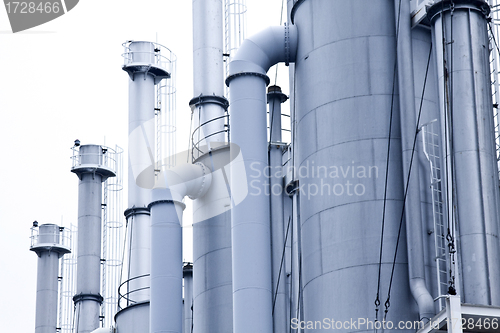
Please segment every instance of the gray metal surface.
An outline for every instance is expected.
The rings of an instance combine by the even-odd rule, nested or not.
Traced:
[[[410,290],[418,306],[420,319],[430,320],[435,315],[433,298],[426,286],[425,273],[424,246],[424,232],[422,226],[423,222],[421,213],[420,180],[418,157],[418,149],[416,145],[417,117],[415,103],[415,89],[412,44],[410,5],[409,1],[395,0],[395,4],[397,39],[397,68],[399,88],[400,121],[401,125],[401,140],[404,183],[406,194],[405,210],[406,234],[408,253],[408,261]]]
[[[171,199],[170,191],[163,187],[159,187],[152,190],[152,201],[150,205],[151,217],[151,289],[150,312],[150,333],[173,332],[182,333],[182,328],[182,236],[181,219],[184,206],[174,203]]]
[[[422,104],[422,108],[419,125],[420,127],[433,121],[436,137],[435,141],[430,142],[428,134],[427,137],[427,148],[429,149],[429,143],[433,143],[437,144],[435,151],[440,156],[440,126],[439,103],[436,67],[434,52],[431,53],[431,58],[426,83],[424,98],[422,101],[422,95],[426,69],[432,41],[431,31],[423,26],[419,26],[412,29],[412,41],[414,84],[415,106],[417,115]],[[429,163],[423,152],[422,141],[423,137],[420,131],[417,140],[417,151],[414,158],[414,163],[419,163],[420,183],[420,194],[422,217],[422,233],[424,236],[424,246],[423,253],[425,261],[426,284],[433,297],[437,297],[439,294],[436,275],[435,250],[434,235],[429,233],[434,227],[432,191],[429,177],[431,173]],[[437,163],[436,168],[442,168],[441,164]],[[439,311],[436,303],[436,310]]]
[[[230,88],[231,112],[231,143],[239,146],[241,162],[231,165],[231,192],[243,193],[248,190],[248,194],[243,201],[232,207],[231,214],[232,223],[233,305],[233,331],[238,332],[273,332],[272,314],[272,283],[270,237],[270,215],[269,198],[265,191],[269,188],[268,180],[264,174],[265,169],[268,165],[266,119],[266,86],[269,80],[265,74],[270,67],[279,62],[294,62],[297,42],[296,27],[270,27],[244,41],[230,65],[230,75],[226,81]],[[236,170],[238,166],[246,170],[246,179],[241,179]]]
[[[149,65],[155,64],[155,45],[150,42],[131,42],[128,47],[130,61],[123,69],[129,73],[129,109],[128,118],[129,124],[128,135],[128,207],[126,211],[127,225],[129,231],[127,255],[128,259],[128,269],[123,279],[126,285],[122,289],[127,292],[128,306],[150,301],[150,248],[151,244],[150,233],[150,219],[149,212],[147,207],[151,201],[150,191],[154,184],[155,124],[155,85],[158,81],[153,73],[148,73]],[[134,325],[142,328],[149,327],[149,314],[145,315],[149,310],[149,302],[147,307],[132,307],[125,318],[134,318]],[[135,310],[141,313],[134,314]]]
[[[58,298],[59,258],[65,254],[71,252],[63,244],[60,228],[54,224],[42,224],[38,229],[38,238],[32,240],[31,250],[37,253],[38,257],[37,276],[36,308],[35,325],[35,333],[52,333],[56,332],[57,322]],[[33,226],[32,232],[37,229]]]
[[[271,225],[272,265],[273,322],[274,332],[286,332],[288,326],[287,317],[287,308],[285,291],[286,283],[286,269],[282,264],[282,260],[284,253],[284,239],[285,237],[283,213],[283,195],[285,195],[283,188],[282,155],[282,151],[285,145],[281,143],[282,139],[281,112],[281,103],[285,102],[288,98],[281,92],[281,88],[276,86],[270,86],[268,90],[267,98],[269,113],[270,142],[269,147],[269,161],[270,171],[269,173]]]
[[[192,6],[193,10],[193,74],[194,78],[193,82],[194,96],[204,95],[224,97],[224,93],[223,74],[224,70],[223,55],[223,19],[222,10],[223,8],[221,0],[193,0]],[[223,142],[226,140],[225,129],[224,108],[217,104],[213,103],[206,103],[194,109],[194,118],[199,120],[199,125],[204,124],[201,129],[208,142]]]
[[[149,301],[145,302],[137,303],[121,310],[115,315],[116,329],[117,333],[128,333],[149,332]]]
[[[228,176],[226,169],[230,168],[226,165],[230,159],[230,148],[227,146],[223,148],[214,150],[209,154],[200,157],[197,161],[212,169],[212,183],[205,196],[193,201],[193,321],[193,332],[232,332],[233,328],[232,313],[233,313],[231,247],[231,200],[229,196],[227,181]]]
[[[374,300],[376,296],[386,164],[395,61],[395,34],[394,3],[382,0],[366,1],[357,0],[347,1],[314,0],[297,3],[294,20],[299,32],[295,79],[295,96],[297,129],[295,145],[296,153],[296,165],[304,169],[298,172],[301,189],[300,198],[302,297],[304,316],[302,320],[313,321],[334,317],[342,321],[354,318],[374,318],[375,312]],[[402,208],[403,186],[399,109],[396,102],[393,110],[391,144],[380,293],[381,303],[385,303]],[[391,305],[387,320],[418,320],[418,313],[409,291],[406,242],[402,241],[399,246],[390,301]],[[318,175],[318,167],[326,167],[329,173]],[[383,305],[378,318],[382,319]]]
[[[110,170],[101,169],[103,150],[100,145],[83,145],[79,147],[80,163],[90,168],[71,169],[79,178],[78,211],[78,238],[76,294],[74,298],[75,306],[75,322],[78,332],[89,333],[99,327],[99,318],[102,299],[100,287],[101,275],[101,227],[102,182],[106,179],[101,174]]]
[[[482,305],[500,305],[500,273],[498,233],[498,203],[500,199],[494,137],[494,125],[492,113],[487,25],[486,13],[488,7],[483,1],[463,0],[450,2],[446,0],[438,3],[429,9],[428,14],[431,18],[438,66],[440,101],[442,115],[446,114],[447,128],[452,128],[448,138],[447,161],[452,167],[447,170],[449,175],[453,170],[453,178],[447,178],[448,187],[454,189],[448,198],[456,208],[452,213],[458,227],[458,247],[460,259],[461,294],[463,302]],[[447,75],[443,75],[444,60],[447,67]]]

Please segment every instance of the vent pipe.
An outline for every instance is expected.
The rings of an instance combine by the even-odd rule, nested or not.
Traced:
[[[44,224],[38,227],[38,222],[35,221],[31,230],[31,245],[30,250],[35,252],[38,256],[36,306],[35,333],[56,333],[57,325],[58,278],[59,270],[59,259],[65,254],[71,251],[64,241],[63,230],[65,229],[53,224]]]
[[[193,199],[204,196],[211,184],[211,171],[201,163],[181,165],[169,170],[165,170],[159,174],[156,185],[152,192],[152,201],[149,205],[151,216],[151,289],[150,312],[150,333],[174,332],[182,333],[183,308],[182,301],[182,280],[183,276],[182,255],[182,217],[185,206],[183,200],[186,195]]]
[[[430,320],[435,315],[433,298],[427,288],[425,281],[424,242],[421,209],[419,166],[417,159],[418,152],[413,153],[414,142],[416,138],[417,123],[415,101],[411,23],[410,6],[409,1],[395,0],[397,39],[397,57],[401,130],[402,157],[404,181],[404,186],[408,188],[405,206],[405,213],[407,244],[409,279],[411,293],[418,306],[420,319]]]
[[[224,91],[223,74],[224,70],[223,53],[223,31],[222,0],[193,0],[192,6],[193,10],[193,70],[194,78],[193,83],[194,97],[189,103],[195,113],[194,119],[198,119],[199,133],[195,141],[206,140],[206,144],[213,142],[225,143],[225,111],[227,108],[227,101],[224,97]]]
[[[245,199],[232,208],[232,247],[233,293],[233,331],[238,333],[253,332],[269,333],[273,331],[272,306],[272,282],[270,238],[270,216],[269,197],[265,194],[268,189],[268,184],[264,172],[268,164],[268,150],[266,118],[266,87],[269,81],[266,73],[271,66],[280,62],[290,63],[295,60],[297,45],[297,32],[295,26],[283,26],[279,27],[271,27],[245,40],[231,62],[229,76],[226,81],[230,89],[231,111],[231,143],[239,146],[241,162],[247,173],[247,178],[242,180],[232,164],[231,171],[231,191],[238,193],[249,191]]]
[[[281,90],[279,86],[270,86],[268,89],[267,99],[269,106],[269,125],[270,131],[269,154],[269,159],[270,173],[269,171],[271,222],[272,260],[272,278],[273,312],[274,332],[286,332],[287,328],[287,311],[285,290],[286,282],[286,272],[283,259],[284,237],[285,232],[283,214],[283,188],[282,157],[283,151],[286,147],[286,144],[282,143],[281,106],[288,98]]]
[[[71,171],[77,175],[79,179],[78,210],[78,238],[76,295],[72,298],[75,304],[75,324],[78,332],[85,333],[91,332],[99,327],[100,307],[104,298],[100,295],[101,269],[101,240],[102,192],[102,184],[107,178],[116,176],[112,159],[108,159],[107,149],[99,145],[83,145],[78,148],[74,146],[73,165]]]

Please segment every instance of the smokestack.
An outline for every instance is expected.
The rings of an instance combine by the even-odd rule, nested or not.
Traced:
[[[71,171],[79,177],[78,224],[77,278],[76,294],[73,298],[75,305],[75,314],[77,331],[81,333],[89,333],[99,327],[100,307],[104,298],[100,295],[101,257],[101,248],[102,184],[107,178],[116,176],[114,160],[105,147],[98,145],[74,145],[73,150],[73,165]]]
[[[151,192],[155,179],[155,86],[162,80],[170,77],[172,59],[173,55],[169,49],[157,43],[141,41],[130,41],[123,44],[125,48],[123,70],[129,74],[129,140],[128,149],[129,155],[128,170],[128,208],[125,212],[129,232],[128,237],[128,270],[123,282],[121,290],[126,293],[123,298],[126,302],[126,307],[116,314],[116,326],[122,333],[131,332],[149,332],[149,322],[150,280],[151,267],[150,262],[151,249],[150,228],[150,214],[148,206],[151,201]]]
[[[69,246],[68,238],[63,233],[65,229],[53,224],[44,224],[38,227],[38,222],[35,221],[31,230],[31,245],[30,250],[35,252],[38,256],[37,283],[36,310],[35,329],[35,333],[56,333],[57,323],[58,280],[59,266],[59,259],[65,254],[71,252]]]

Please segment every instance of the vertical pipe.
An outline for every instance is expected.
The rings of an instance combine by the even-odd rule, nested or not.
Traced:
[[[165,188],[155,188],[152,192],[152,201],[149,206],[151,213],[151,288],[150,311],[150,333],[172,332],[182,333],[182,234],[181,221],[184,205],[171,200],[170,191]]]
[[[223,55],[223,31],[222,27],[223,21],[222,10],[223,6],[221,0],[193,0],[193,73],[194,77],[193,84],[195,98],[201,96],[215,96],[223,99],[224,94],[223,75],[224,70]],[[207,142],[225,142],[225,121],[223,117],[225,113],[224,107],[217,103],[208,102],[200,105],[195,111],[200,113],[194,116],[199,116],[202,134],[201,136],[206,138]]]
[[[447,187],[454,189],[451,198],[456,206],[453,212],[458,228],[458,247],[461,263],[462,302],[483,305],[500,305],[500,264],[497,259],[500,255],[498,239],[498,202],[500,197],[495,146],[488,47],[487,19],[490,9],[486,2],[475,0],[444,0],[437,3],[428,10],[428,15],[431,20],[435,44],[441,46],[437,53],[439,73],[441,107],[449,129],[449,141],[448,162],[451,166],[448,171],[453,173]]]
[[[193,268],[192,264],[188,263],[183,267],[184,289],[184,333],[192,333],[193,325]]]
[[[106,168],[104,164],[104,153],[102,147],[98,145],[85,145],[80,147],[78,152],[79,164],[70,170],[78,175],[79,179],[78,212],[78,238],[76,294],[73,298],[75,305],[75,314],[77,330],[82,333],[89,333],[99,327],[99,321],[100,309],[103,299],[100,293],[101,251],[102,182],[109,176],[115,176],[114,172]]]
[[[267,100],[269,105],[269,117],[270,137],[269,150],[270,182],[271,233],[272,249],[272,268],[273,318],[274,332],[285,332],[287,327],[286,315],[285,290],[286,280],[285,271],[285,267],[282,267],[282,261],[284,244],[283,207],[283,191],[282,156],[281,114],[281,104],[287,100],[286,95],[281,92],[281,88],[277,86],[272,86],[268,88]]]
[[[415,103],[415,92],[414,81],[410,5],[409,1],[395,0],[397,48],[397,57],[401,132],[401,143],[403,166],[404,185],[407,190],[405,206],[405,213],[409,275],[411,292],[418,305],[420,318],[430,320],[434,315],[434,306],[433,299],[426,286],[425,279],[424,245],[423,238],[423,231],[421,211],[419,164],[417,159],[418,152],[413,153],[414,141],[416,140],[417,122]]]
[[[37,281],[36,304],[35,333],[52,333],[56,332],[57,324],[58,290],[59,258],[65,254],[70,252],[68,248],[62,246],[63,242],[60,233],[60,227],[54,224],[44,224],[39,227],[38,234],[38,238],[34,238],[33,232],[37,225],[35,222],[32,231],[32,244],[30,249],[38,254]]]
[[[243,166],[247,171],[256,170],[247,181],[240,180],[231,168],[231,188],[233,192],[243,192],[246,188],[250,189],[252,184],[258,186],[258,190],[252,190],[242,202],[232,208],[233,288],[233,322],[234,332],[255,332],[268,333],[272,332],[272,299],[271,274],[270,227],[269,218],[270,214],[269,199],[264,193],[267,182],[263,171],[268,164],[267,156],[266,99],[265,93],[266,81],[263,77],[247,75],[233,78],[230,82],[232,111],[231,116],[231,142],[238,145],[243,158]]]

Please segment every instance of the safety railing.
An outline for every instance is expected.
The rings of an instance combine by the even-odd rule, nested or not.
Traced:
[[[124,53],[121,55],[124,59],[124,66],[130,65],[134,63],[145,63],[150,64],[163,69],[167,71],[168,73],[172,73],[172,66],[176,61],[176,55],[168,48],[158,43],[152,42],[143,42],[145,43],[149,43],[153,45],[153,50],[149,52],[143,51],[135,51],[130,48],[131,43],[142,42],[140,41],[128,41],[122,44],[124,48]]]
[[[224,134],[225,138],[225,142],[230,143],[230,136],[229,115],[224,113],[224,115],[211,119],[201,124],[193,130],[191,138],[192,145],[191,152],[193,162],[198,158],[203,155],[209,152],[210,147],[208,146],[207,142],[210,142],[210,138],[217,135]],[[221,121],[222,119],[224,122],[224,129],[222,130],[210,133],[204,134],[203,130],[205,125],[209,124],[215,121]]]
[[[70,229],[62,227],[57,227],[57,230],[48,230],[44,232],[40,232],[39,227],[31,226],[30,244],[30,248],[35,248],[39,246],[50,246],[61,247],[71,249],[71,242],[72,238]]]
[[[118,310],[120,310],[140,302],[140,301],[134,299],[134,295],[139,293],[145,290],[149,290],[150,288],[149,284],[150,274],[144,274],[146,275],[137,276],[129,279],[121,284],[118,288]],[[130,289],[130,282],[135,281],[139,285],[146,285],[143,287]]]
[[[116,173],[117,167],[117,155],[121,153],[121,152],[109,147],[101,146],[99,153],[82,153],[79,148],[79,146],[75,146],[71,148],[73,153],[71,157],[72,163],[72,170],[86,165],[89,160],[93,162],[90,164],[95,164],[99,167],[103,167],[111,170]]]

